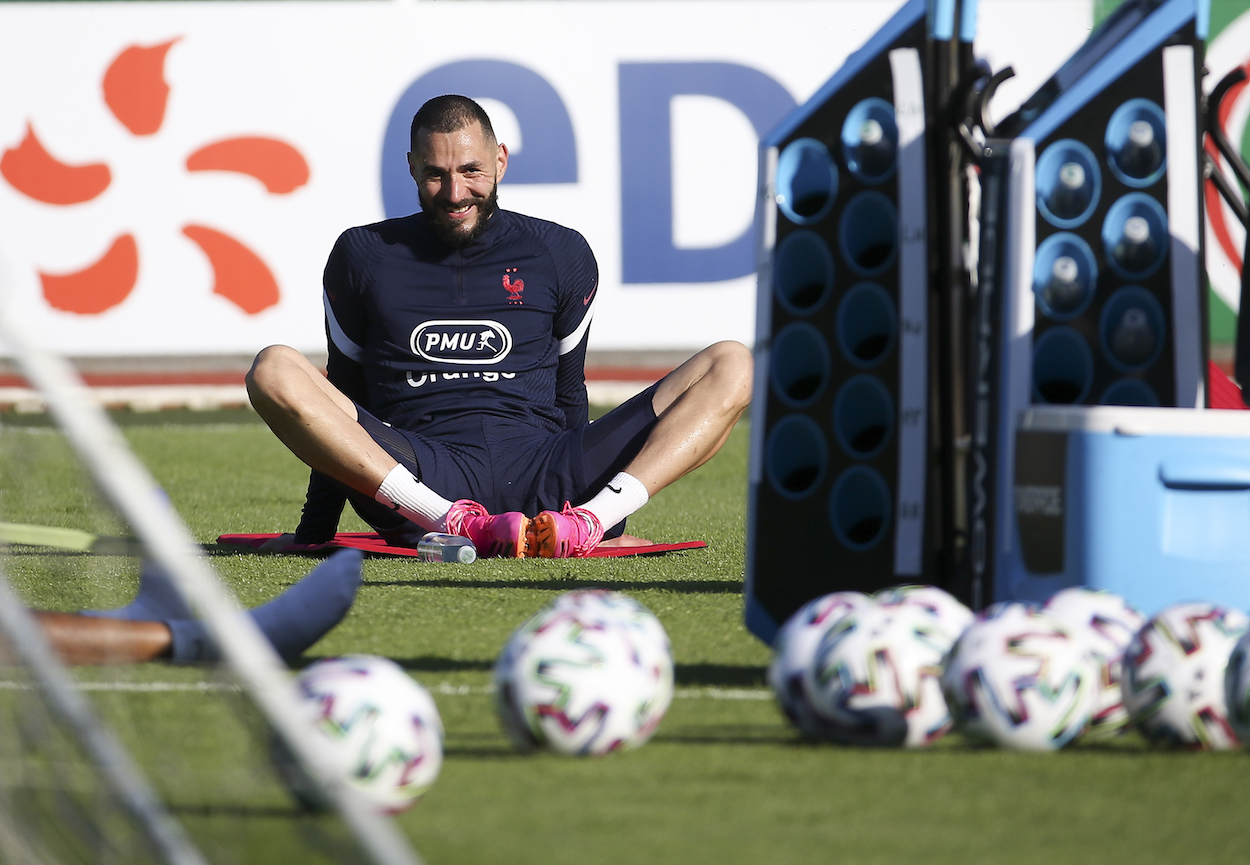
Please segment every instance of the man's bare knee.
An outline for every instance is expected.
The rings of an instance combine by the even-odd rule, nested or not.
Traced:
[[[712,345],[696,354],[666,378],[654,397],[653,404],[657,414],[661,414],[686,392],[696,387],[704,394],[715,393],[722,402],[722,410],[739,415],[750,404],[754,364],[750,350],[738,341],[723,341]]]
[[[301,353],[288,346],[282,345],[272,345],[259,352],[245,378],[246,387],[254,403],[258,396],[272,399],[279,397],[294,378],[307,375],[304,366],[311,366]]]
[[[750,403],[754,369],[754,360],[750,349],[741,343],[734,341],[725,341],[716,344],[708,349],[715,352],[714,363],[720,376],[724,379],[728,390],[733,391],[732,397],[744,406]]]
[[[246,380],[250,385],[254,382],[259,386],[264,386],[271,383],[274,378],[280,376],[298,366],[299,361],[307,362],[300,353],[291,347],[283,345],[272,345],[260,350],[246,376]]]
[[[247,390],[253,406],[261,417],[273,426],[273,421],[281,417],[300,417],[310,412],[320,414],[334,407],[355,421],[357,417],[356,405],[328,380],[322,371],[315,366],[299,351],[285,345],[275,345],[263,349],[258,355],[246,377]]]

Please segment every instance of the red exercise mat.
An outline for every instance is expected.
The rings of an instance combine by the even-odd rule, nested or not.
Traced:
[[[315,552],[338,548],[351,548],[374,554],[414,557],[418,555],[416,548],[388,545],[377,533],[365,532],[337,533],[333,541],[325,544],[306,544],[289,546],[282,552]],[[600,547],[585,557],[615,557],[658,554],[681,550],[703,548],[708,545],[702,541],[690,541],[678,543],[623,547]],[[217,540],[219,544],[257,549],[268,540],[281,536],[277,533],[255,533],[251,534],[222,534]]]

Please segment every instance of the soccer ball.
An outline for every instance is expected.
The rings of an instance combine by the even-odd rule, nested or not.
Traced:
[[[1099,673],[1083,644],[1064,623],[1033,605],[1021,603],[998,603],[986,609],[960,636],[947,658],[941,682],[956,728],[976,742],[1026,750],[1054,750],[1062,747],[1083,731],[1094,709]]]
[[[434,783],[441,769],[443,732],[441,719],[430,693],[387,658],[367,655],[349,655],[315,662],[297,676],[304,714],[313,722],[318,740],[324,743],[332,765],[380,812],[396,814],[414,805]]]
[[[1081,587],[1071,587],[1056,593],[1045,604],[1044,611],[1066,623],[1083,642],[1099,669],[1096,705],[1086,735],[1108,735],[1125,731],[1128,724],[1128,712],[1124,705],[1121,687],[1123,655],[1133,637],[1145,623],[1145,617],[1120,596],[1106,591],[1096,591]]]
[[[941,663],[951,643],[935,617],[918,605],[899,604],[891,606],[877,604],[848,613],[823,632],[811,663],[802,675],[813,713],[821,721],[821,731],[826,737],[845,744],[924,746],[948,733],[952,723],[940,687]]]
[[[1134,638],[1125,652],[1122,691],[1132,723],[1151,739],[1195,748],[1221,750],[1235,747],[1239,741],[1228,719],[1224,677],[1235,645],[1250,628],[1250,618],[1239,611],[1205,603],[1184,603],[1170,606],[1151,618]]]
[[[579,621],[620,625],[632,631],[649,644],[668,646],[667,634],[659,620],[642,604],[624,593],[595,589],[572,591],[562,594],[550,603],[555,608],[575,611]]]
[[[845,591],[825,595],[808,602],[791,616],[779,630],[774,640],[774,654],[767,673],[767,680],[784,714],[806,736],[824,738],[824,723],[814,712],[803,674],[813,665],[816,650],[825,631],[843,617],[857,610],[872,607],[876,602],[861,592]]]
[[[496,705],[501,722],[511,740],[522,750],[546,749],[567,755],[597,755],[640,746],[655,732],[673,696],[673,662],[668,637],[659,621],[645,606],[622,594],[602,591],[583,591],[564,594],[538,612],[511,635],[494,666]]]
[[[1235,734],[1240,741],[1250,746],[1250,632],[1241,636],[1231,653],[1225,676],[1225,695],[1229,722]]]
[[[873,599],[886,606],[902,605],[918,607],[934,619],[940,632],[946,640],[946,649],[950,648],[962,633],[974,620],[975,616],[969,608],[943,589],[927,585],[899,585],[879,591],[873,595]]]

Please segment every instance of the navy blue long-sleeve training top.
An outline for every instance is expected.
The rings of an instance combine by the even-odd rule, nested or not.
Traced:
[[[449,248],[439,240],[424,213],[350,229],[341,235],[329,257],[323,279],[331,383],[384,422],[423,435],[453,439],[472,432],[475,420],[485,414],[550,434],[587,424],[588,408],[584,376],[586,345],[597,292],[598,264],[581,234],[554,223],[503,210],[494,213],[482,235],[462,248]],[[328,540],[336,529],[344,501],[343,493],[314,471],[296,540],[304,543]],[[455,491],[437,491],[454,499]]]

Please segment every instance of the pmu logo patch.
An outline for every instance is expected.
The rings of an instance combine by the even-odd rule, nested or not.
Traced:
[[[495,364],[507,357],[512,347],[513,342],[510,332],[500,323],[488,320],[438,320],[425,322],[413,330],[410,340],[410,347],[414,354],[426,360],[443,363],[466,365],[484,365]]]

